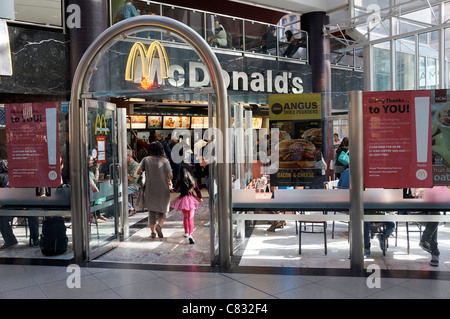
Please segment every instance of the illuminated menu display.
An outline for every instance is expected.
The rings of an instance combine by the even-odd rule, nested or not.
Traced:
[[[148,116],[147,121],[149,130],[150,129],[158,129],[162,128],[162,116]]]
[[[191,117],[191,128],[194,129],[199,129],[204,128],[204,129],[208,128],[208,117],[194,116],[195,117]]]
[[[184,116],[164,116],[163,119],[163,129],[187,128],[189,129],[190,127],[190,117]]]
[[[131,117],[131,128],[136,129],[146,129],[147,127],[147,116],[145,115],[132,115]],[[130,126],[130,120],[128,117],[127,119],[127,127],[129,130]]]

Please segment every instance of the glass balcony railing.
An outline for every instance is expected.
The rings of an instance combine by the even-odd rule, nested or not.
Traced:
[[[151,1],[132,1],[139,15],[148,14],[153,14],[160,15],[172,18],[184,23],[196,31],[214,48],[218,50],[230,50],[240,52],[247,54],[259,54],[269,56],[299,60],[308,63],[307,42],[308,35],[305,31],[254,21],[197,10]],[[122,0],[111,0],[111,24],[121,21],[117,17],[117,13],[125,2]]]

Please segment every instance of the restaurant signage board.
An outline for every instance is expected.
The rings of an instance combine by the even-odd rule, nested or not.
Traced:
[[[297,186],[315,188],[322,188],[325,180],[324,172],[322,169],[322,134],[322,126],[321,93],[310,93],[308,94],[279,94],[269,95],[269,119],[271,128],[278,128],[280,133],[279,140],[279,144],[273,147],[278,149],[279,154],[278,163],[278,171],[270,176],[272,186],[287,187],[293,187]]]
[[[61,184],[61,169],[60,165],[58,111],[59,103],[55,102],[41,103],[6,104],[6,128],[7,148],[9,187],[59,187]]]
[[[433,180],[432,176],[431,137],[431,91],[389,91],[387,92],[363,92],[364,156],[364,187],[369,188],[423,188],[432,187]]]

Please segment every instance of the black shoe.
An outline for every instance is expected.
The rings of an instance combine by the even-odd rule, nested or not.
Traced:
[[[11,243],[11,244],[4,243],[0,248],[1,249],[7,249],[17,245],[18,244],[17,240],[15,243]]]
[[[161,226],[159,225],[160,224],[156,225],[155,229],[157,233],[159,238],[163,238],[163,235]]]
[[[40,243],[39,239],[30,239],[29,246],[32,247],[38,247]]]

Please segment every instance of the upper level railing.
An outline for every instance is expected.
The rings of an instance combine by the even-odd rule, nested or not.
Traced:
[[[308,63],[308,51],[307,46],[308,40],[308,36],[307,32],[289,27],[279,26],[210,12],[175,6],[153,1],[133,1],[139,15],[148,14],[154,14],[169,17],[184,23],[196,31],[213,47],[218,51],[223,50],[229,53],[233,51],[237,53],[256,54],[296,60],[304,63]],[[124,18],[117,14],[121,7],[116,4],[118,0],[111,0],[111,25],[119,21]]]

